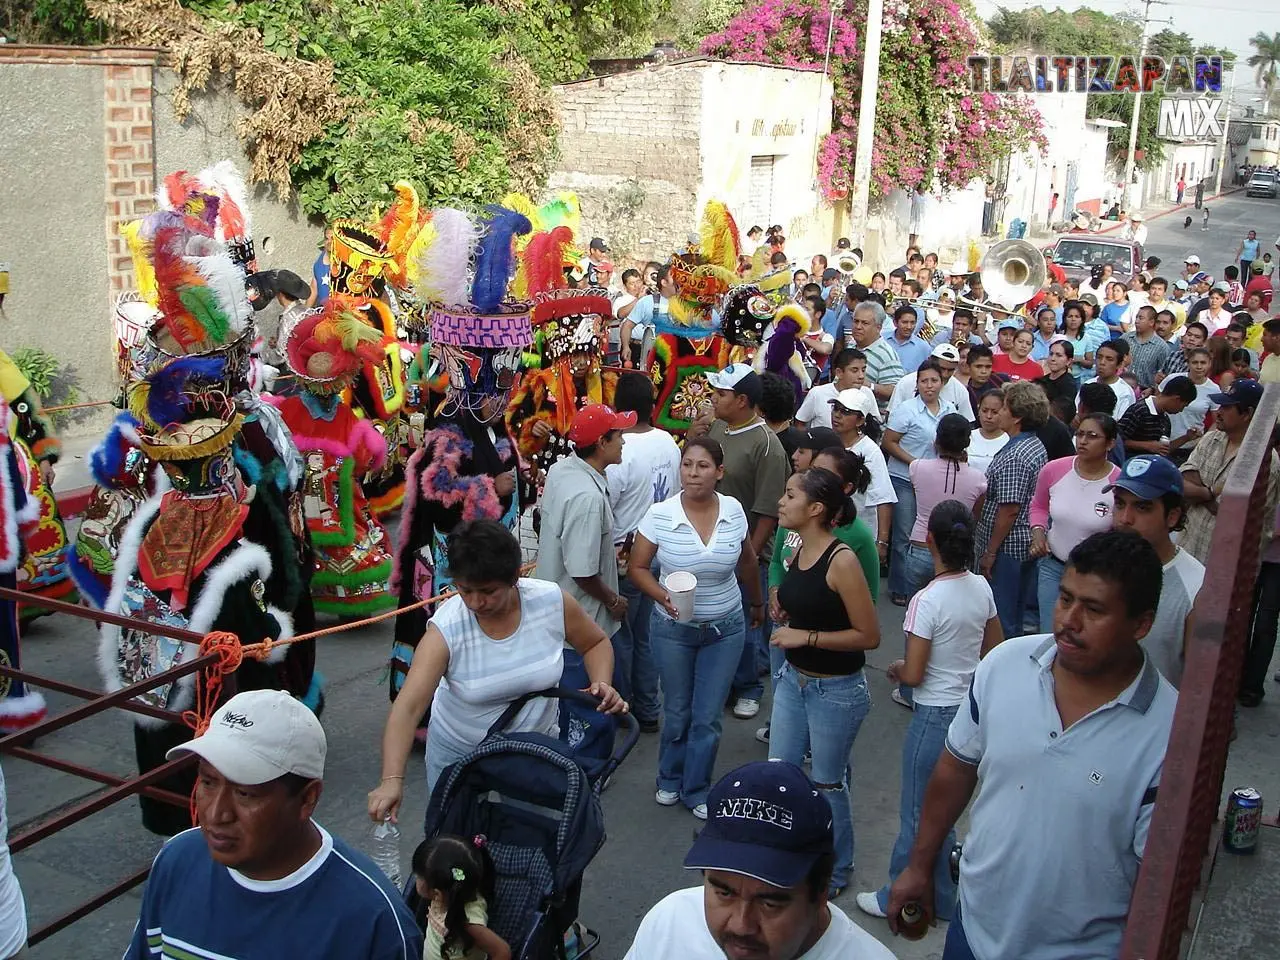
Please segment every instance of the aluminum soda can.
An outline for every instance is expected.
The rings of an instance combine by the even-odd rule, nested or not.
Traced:
[[[1250,854],[1256,851],[1260,831],[1262,808],[1262,799],[1258,791],[1251,787],[1241,787],[1233,790],[1229,798],[1224,820],[1223,843],[1224,848],[1232,852]]]
[[[414,383],[407,386],[407,402],[410,407],[418,407],[421,403],[421,388],[419,384]]]

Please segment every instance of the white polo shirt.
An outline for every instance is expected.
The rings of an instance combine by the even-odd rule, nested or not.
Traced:
[[[1004,641],[979,664],[969,691],[948,732],[947,748],[955,757],[978,768],[978,792],[970,813],[971,827],[963,849],[959,889],[964,931],[974,955],[989,960],[1065,960],[1117,956],[1154,806],[1177,696],[1147,657],[1135,681],[1114,700],[1063,730],[1055,700],[1052,670],[1057,648],[1052,635],[1040,634]]]

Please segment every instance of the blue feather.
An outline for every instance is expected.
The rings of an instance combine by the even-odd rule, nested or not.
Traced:
[[[88,568],[73,548],[67,552],[67,570],[78,590],[82,599],[88,600],[91,606],[98,610],[103,610],[109,598],[109,590],[99,577]]]
[[[102,441],[90,451],[90,471],[97,484],[103,488],[114,489],[124,469],[125,460],[134,443],[123,433],[125,429],[136,430],[140,424],[128,411],[118,414]]]
[[[188,380],[195,378],[206,381],[217,382],[223,379],[225,364],[224,358],[191,356],[176,360],[149,376],[150,391],[147,401],[147,413],[153,422],[161,426],[184,422],[188,414],[190,402],[184,391]]]
[[[489,205],[482,221],[484,232],[478,248],[472,292],[472,304],[484,311],[494,310],[501,302],[516,267],[512,241],[515,236],[531,233],[533,227],[527,217],[514,211],[495,205]]]

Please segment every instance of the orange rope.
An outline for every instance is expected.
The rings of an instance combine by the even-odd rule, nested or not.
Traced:
[[[95,400],[81,403],[44,407],[42,412],[49,413],[114,404],[115,400]]]

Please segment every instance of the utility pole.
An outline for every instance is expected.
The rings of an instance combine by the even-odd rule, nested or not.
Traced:
[[[1121,196],[1122,205],[1132,214],[1134,206],[1132,192],[1132,184],[1135,166],[1135,157],[1142,96],[1141,85],[1139,91],[1134,95],[1124,176],[1123,190]],[[1141,78],[1142,72],[1142,62],[1146,55],[1150,22],[1150,9],[1153,4],[1161,4],[1164,0],[1144,0],[1142,26],[1139,54],[1138,69]]]
[[[1227,148],[1231,109],[1233,104],[1236,76],[1235,72],[1236,64],[1233,60],[1230,65],[1231,69],[1231,81],[1226,102],[1226,115],[1224,119],[1218,155],[1218,167],[1215,194],[1221,194],[1224,168]]]
[[[871,162],[876,122],[876,107],[883,13],[883,0],[869,0],[863,53],[864,59],[859,117],[855,151],[850,213],[853,229],[865,231],[868,215]]]

